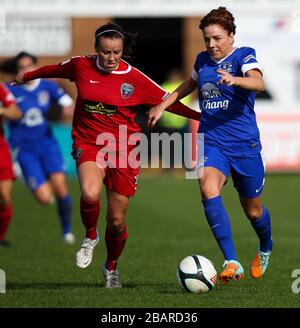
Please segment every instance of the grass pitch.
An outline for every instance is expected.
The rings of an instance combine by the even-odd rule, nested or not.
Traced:
[[[38,205],[20,181],[15,183],[13,192],[15,209],[15,215],[7,238],[14,244],[10,249],[0,248],[0,268],[6,271],[7,287],[6,294],[0,294],[0,307],[37,307],[116,308],[159,307],[164,308],[243,307],[300,307],[300,294],[294,294],[291,288],[292,282],[297,278],[292,278],[292,270],[300,268],[299,214],[300,210],[299,193],[300,175],[271,175],[267,177],[263,195],[265,204],[271,212],[274,246],[269,269],[261,280],[253,280],[249,274],[250,263],[256,252],[258,245],[257,238],[248,221],[243,214],[235,191],[230,180],[224,189],[223,200],[230,216],[234,238],[238,256],[246,271],[246,277],[238,282],[230,282],[226,287],[219,284],[208,294],[198,295],[182,292],[177,283],[175,271],[180,260],[186,256],[196,253],[205,256],[214,262],[217,270],[221,270],[223,258],[213,238],[203,213],[197,182],[193,180],[178,179],[168,176],[148,178],[142,175],[137,194],[131,201],[127,217],[129,238],[118,267],[124,287],[119,290],[106,290],[103,286],[103,281],[100,268],[106,254],[103,235],[105,224],[105,203],[102,199],[102,210],[99,226],[101,240],[94,253],[93,263],[86,269],[77,268],[74,261],[74,256],[79,247],[84,234],[79,215],[79,190],[76,180],[68,181],[73,198],[73,225],[77,240],[75,246],[63,245],[60,240],[60,231],[55,206],[45,207]]]

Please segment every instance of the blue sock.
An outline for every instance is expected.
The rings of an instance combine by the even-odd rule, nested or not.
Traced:
[[[202,200],[206,217],[210,227],[226,260],[237,260],[236,255],[235,249],[232,237],[230,222],[228,216],[224,207],[222,203],[221,196],[219,196],[206,200]]]
[[[269,212],[267,208],[263,207],[263,213],[261,217],[257,220],[250,220],[251,224],[255,231],[260,241],[260,251],[265,252],[271,251],[272,249],[272,242],[271,229],[270,216]]]
[[[71,231],[71,216],[72,204],[72,200],[70,195],[68,195],[62,198],[57,198],[58,208],[58,210],[60,221],[62,228],[63,235]]]

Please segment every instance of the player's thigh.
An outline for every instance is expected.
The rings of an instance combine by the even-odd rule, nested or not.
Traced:
[[[198,158],[197,169],[199,181],[200,188],[203,199],[207,199],[215,197],[220,195],[222,189],[230,173],[230,165],[228,160],[226,156],[222,154],[220,150],[215,147],[208,145],[204,145],[204,151],[200,155],[198,152]]]
[[[105,170],[99,167],[96,162],[92,161],[87,161],[80,164],[77,170],[77,174],[81,192],[83,198],[88,201],[94,201],[99,199],[103,184],[103,180],[105,176]]]
[[[47,177],[43,169],[43,167],[38,154],[32,151],[26,150],[20,150],[18,153],[17,159],[19,163],[22,173],[24,179],[27,185],[32,192],[35,192],[39,187],[47,182]]]
[[[13,180],[9,179],[7,180],[0,180],[0,206],[2,205],[6,205],[10,203],[11,203],[11,196]]]
[[[61,172],[55,172],[57,173],[52,173],[49,177],[49,181],[55,195],[60,198],[64,197],[68,194],[68,190],[66,181],[66,177],[65,173]]]
[[[247,199],[251,199],[259,197],[262,193],[265,180],[265,170],[264,165],[261,154],[258,153],[250,157],[242,158],[231,158],[231,172],[234,184],[234,186],[237,190],[240,197]]]

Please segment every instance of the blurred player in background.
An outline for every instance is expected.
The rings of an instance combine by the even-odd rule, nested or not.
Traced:
[[[3,127],[2,124],[3,119],[12,120],[17,120],[21,118],[22,114],[20,110],[16,107],[14,97],[5,86],[3,83],[0,83],[0,247],[10,247],[10,242],[5,238],[13,213],[13,208],[11,196],[12,188],[12,183],[14,178],[13,167],[9,147],[5,140]]]
[[[230,222],[220,196],[223,187],[231,173],[236,188],[239,194],[240,202],[258,237],[260,242],[259,250],[251,265],[251,277],[260,278],[264,273],[267,267],[272,248],[272,243],[270,217],[268,210],[263,206],[261,196],[264,183],[264,167],[261,154],[261,143],[254,110],[254,103],[255,93],[265,90],[261,67],[257,61],[254,49],[247,47],[237,48],[233,46],[236,26],[232,14],[222,6],[208,13],[202,20],[199,27],[202,30],[207,51],[198,54],[191,77],[175,90],[168,99],[150,110],[148,118],[148,126],[153,126],[168,106],[189,94],[198,86],[200,107],[202,114],[198,133],[204,133],[204,142],[198,146],[204,148],[204,157],[199,159],[199,181],[205,214],[215,238],[225,258],[224,269],[219,278],[224,284],[233,279],[239,280],[245,274],[242,265],[238,262],[231,232]]]
[[[117,267],[117,261],[123,250],[127,239],[125,217],[129,202],[129,197],[134,196],[137,188],[137,182],[139,171],[139,162],[135,155],[130,156],[130,152],[140,143],[138,139],[129,145],[127,141],[134,133],[141,131],[141,127],[135,122],[138,106],[144,104],[150,106],[160,103],[168,93],[146,76],[123,59],[131,60],[135,43],[134,36],[125,32],[117,25],[109,23],[98,28],[95,33],[95,47],[96,55],[90,56],[77,56],[58,65],[49,65],[32,72],[18,75],[15,80],[17,84],[41,77],[54,77],[68,79],[76,83],[78,94],[73,123],[73,153],[77,166],[77,171],[81,192],[80,212],[86,234],[80,249],[76,255],[76,264],[81,268],[86,268],[92,261],[93,251],[99,240],[97,225],[100,208],[99,198],[104,184],[107,192],[107,212],[106,216],[107,224],[105,235],[107,258],[102,267],[106,288],[121,288],[121,283]],[[190,118],[199,119],[200,115],[182,104],[178,103],[173,106],[172,111]],[[104,158],[110,155],[118,159],[116,165],[108,165]],[[109,143],[105,147],[102,143],[103,139]]]
[[[16,99],[17,105],[21,110],[23,115],[21,119],[9,123],[9,141],[18,162],[27,185],[37,199],[41,204],[48,205],[54,203],[54,193],[57,203],[57,208],[62,230],[62,238],[65,243],[70,244],[74,243],[74,236],[71,230],[71,218],[72,200],[67,188],[66,181],[65,167],[59,145],[52,135],[47,116],[51,106],[55,103],[59,105],[62,111],[62,116],[72,118],[74,108],[72,99],[53,81],[38,79],[16,87],[8,86]],[[27,71],[32,70],[36,67],[37,59],[34,55],[25,52],[21,52],[15,57],[1,64],[0,69],[5,72],[14,74]]]

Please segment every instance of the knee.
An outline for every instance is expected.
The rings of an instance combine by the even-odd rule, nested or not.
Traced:
[[[203,199],[209,199],[220,195],[220,191],[218,187],[214,184],[208,182],[210,181],[205,180],[207,181],[200,181],[200,185],[201,193]]]
[[[114,232],[116,233],[120,233],[125,230],[125,223],[124,216],[120,215],[115,215],[111,216],[108,216],[107,219],[107,224],[110,229]]]
[[[8,190],[4,189],[4,191],[1,187],[0,192],[0,205],[1,207],[5,207],[11,204],[12,200],[11,198],[11,194],[10,190]]]
[[[12,195],[4,194],[0,194],[0,208],[5,208],[9,205],[10,205],[12,201],[11,196]]]
[[[52,194],[44,194],[42,195],[38,194],[40,195],[36,196],[37,199],[40,204],[45,205],[45,206],[50,205],[54,203],[54,198]]]
[[[260,219],[260,216],[261,218],[263,212],[263,208],[258,206],[254,206],[256,207],[251,207],[246,209],[245,212],[246,215],[249,220],[255,220],[253,221]]]
[[[90,188],[86,187],[83,187],[82,190],[81,197],[86,201],[91,203],[94,202],[98,201],[100,197],[100,192],[98,188],[91,186]]]

